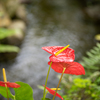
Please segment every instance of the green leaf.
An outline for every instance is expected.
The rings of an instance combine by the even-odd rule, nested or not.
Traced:
[[[0,93],[3,97],[7,98],[7,96],[6,87],[4,87],[0,86]],[[8,92],[8,97],[14,99],[14,97],[11,93],[9,88],[7,88]]]
[[[13,36],[11,35],[15,34],[15,31],[10,29],[0,28],[0,39],[3,39],[9,36]]]
[[[38,85],[37,86],[39,89],[44,90],[44,86]]]
[[[15,82],[21,86],[22,87],[16,88],[14,88],[15,94],[15,99],[18,100],[34,100],[33,97],[33,91],[31,87],[27,84],[22,82]]]
[[[87,79],[76,78],[75,80],[74,78],[74,82],[75,86],[82,88],[84,88],[91,85],[91,80]]]
[[[16,46],[6,45],[0,44],[0,51],[1,53],[6,52],[18,52],[19,50],[20,49]]]

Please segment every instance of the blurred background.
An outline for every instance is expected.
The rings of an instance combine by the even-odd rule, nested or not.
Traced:
[[[34,95],[33,93],[34,100],[40,100],[42,97],[43,91],[38,88],[37,85],[43,85],[45,82],[45,80],[48,68],[48,64],[50,54],[49,54],[41,49],[41,47],[46,46],[65,46],[69,44],[70,44],[70,48],[74,49],[75,51],[75,61],[79,62],[83,62],[82,61],[83,56],[87,56],[86,52],[93,48],[98,42],[98,50],[94,52],[97,52],[95,53],[100,52],[99,44],[100,40],[100,1],[98,0],[51,0],[53,1],[47,0],[0,0],[0,80],[3,81],[2,71],[2,67],[6,69],[7,77],[8,81],[14,82],[17,81],[21,81],[29,84],[33,89]],[[77,95],[72,95],[69,97],[63,96],[66,98],[63,100],[100,100],[95,96],[93,96],[92,92],[90,92],[94,90],[89,91],[89,93],[85,91],[87,93],[82,96]],[[56,87],[58,83],[59,79],[56,77],[61,74],[59,74],[55,72],[51,69],[49,78],[47,86],[51,88],[52,87]],[[62,91],[65,95],[69,95],[68,94],[67,90],[71,89],[74,83],[71,81],[73,84],[70,86],[63,84],[62,83],[62,87],[67,87]],[[85,78],[86,78],[92,75],[94,69],[88,69],[90,68],[86,69],[87,73],[91,70],[90,74],[88,75],[86,74]],[[95,65],[100,67],[99,58],[100,57],[99,53],[97,54],[99,56]],[[94,83],[98,86],[98,85],[100,81],[99,74],[97,74],[97,75],[98,83]],[[0,100],[6,100],[4,97],[0,96]],[[65,77],[71,77],[72,80],[73,78],[74,77],[70,75]],[[94,70],[96,71],[100,71],[100,68],[96,69]],[[83,88],[79,90],[81,91],[86,90]],[[60,100],[57,96],[55,100]],[[100,86],[98,92],[100,95]],[[52,98],[52,96],[47,95],[48,97]],[[73,91],[69,94],[74,93],[74,89]],[[66,78],[64,82],[67,84],[65,81],[68,79]],[[92,58],[95,58],[94,54]],[[75,91],[78,94],[79,91]],[[87,94],[89,96],[84,96]],[[87,65],[83,64],[84,66]],[[93,82],[92,79],[91,82]],[[89,90],[88,88],[87,91]]]

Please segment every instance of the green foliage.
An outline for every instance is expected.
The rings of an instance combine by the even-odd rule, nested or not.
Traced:
[[[16,88],[14,88],[15,94],[15,96],[16,100],[33,100],[33,91],[31,87],[27,84],[22,82],[15,82],[21,86],[22,87]]]
[[[86,53],[88,57],[83,57],[83,61],[81,63],[84,67],[86,71],[86,75],[85,76],[91,75],[93,72],[100,70],[100,43],[97,43],[97,46],[92,49],[88,52]]]
[[[7,96],[6,87],[4,87],[0,86],[0,93],[3,97],[7,98]],[[9,88],[7,89],[8,91],[8,97],[14,99],[14,97],[11,93]]]
[[[27,84],[22,82],[15,82],[21,86],[18,88],[14,88],[15,94],[16,95],[12,95],[9,88],[8,89],[8,97],[12,99],[13,100],[34,100],[33,97],[33,91],[31,87]],[[7,98],[6,88],[5,87],[1,87],[0,85],[0,94],[6,98]]]
[[[0,40],[12,35],[15,34],[15,31],[10,29],[8,29],[0,28]]]
[[[1,44],[0,47],[0,51],[1,53],[6,52],[18,52],[19,50],[19,48],[15,46],[7,45],[5,45]]]
[[[37,86],[39,89],[44,90],[44,86],[38,85]]]
[[[78,78],[74,79],[74,85],[80,88],[87,88],[85,87],[90,86],[91,82],[90,80],[86,79],[85,79]]]
[[[64,89],[64,94],[66,94],[61,96],[65,99],[63,100],[100,100],[100,43],[97,43],[97,44],[94,48],[87,52],[87,57],[83,57],[83,61],[81,61],[81,63],[85,69],[86,74],[84,75],[78,76],[76,77],[77,76],[65,75],[65,76],[62,81],[62,89]]]
[[[90,79],[86,79],[76,78],[73,80],[73,84],[72,82],[71,87],[72,88],[68,89],[65,90],[66,94],[67,95],[63,95],[63,98],[66,98],[63,100],[83,100],[81,99],[86,100],[99,100],[100,96],[100,86],[96,85],[98,84],[92,83]]]
[[[18,52],[19,50],[20,49],[16,46],[14,46],[8,45],[0,44],[0,53],[9,52]],[[0,28],[0,40],[1,40],[14,34],[15,34],[15,31],[10,29],[8,29]]]

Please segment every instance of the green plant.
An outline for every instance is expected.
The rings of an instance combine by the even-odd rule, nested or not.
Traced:
[[[83,61],[81,61],[81,64],[85,67],[86,71],[86,75],[84,76],[89,76],[90,75],[96,71],[100,71],[100,43],[97,43],[95,47],[92,48],[94,49],[92,49],[86,53],[87,55],[87,57],[83,57]]]
[[[66,90],[65,93],[66,91],[66,95],[61,96],[64,98],[66,97],[67,99],[64,100],[83,100],[81,99],[86,100],[99,100],[100,96],[100,86],[99,86],[95,83],[91,83],[93,82],[89,79],[75,78],[73,81],[72,85],[71,83],[71,88]]]
[[[87,57],[83,57],[83,61],[81,61],[81,63],[85,69],[86,74],[83,76],[78,76],[78,77],[66,75],[63,79],[62,82],[62,89],[64,89],[64,94],[66,94],[61,96],[66,99],[63,100],[100,100],[100,43],[97,43],[95,47],[89,51],[87,53]]]
[[[20,49],[16,46],[9,45],[5,44],[1,44],[0,42],[0,53],[9,52],[18,52],[19,50]],[[5,38],[13,35],[14,34],[15,34],[14,30],[8,29],[0,28],[0,40],[1,40]]]
[[[40,99],[43,100],[50,100],[52,99],[46,98],[46,96],[48,92],[53,95],[54,95],[52,100],[56,99],[55,98],[55,96],[59,97],[62,100],[63,100],[62,96],[56,92],[61,89],[59,87],[59,86],[63,77],[64,74],[81,75],[85,75],[85,71],[82,65],[76,62],[74,62],[75,57],[74,50],[70,48],[68,48],[69,45],[65,47],[61,46],[52,46],[42,47],[42,49],[52,54],[49,58],[51,60],[48,63],[48,65],[50,65],[48,70],[46,79],[44,87],[38,86],[42,89],[44,89],[43,96],[44,97]],[[17,83],[7,81],[6,75],[5,68],[3,68],[3,74],[4,82],[2,81],[0,81],[0,85],[1,89],[0,94],[9,100],[10,97],[13,100],[33,100],[33,93],[32,89],[28,84],[21,82],[15,82]],[[49,88],[46,86],[47,84],[49,74],[50,70],[51,67],[55,72],[60,73],[61,73],[61,75],[58,83],[57,88]],[[9,89],[9,88],[13,88],[15,92],[15,95],[12,95],[12,94]]]
[[[12,99],[13,100],[34,100],[33,97],[33,91],[31,87],[26,83],[21,82],[17,81],[19,82],[15,82],[21,86],[18,88],[14,88],[15,94],[14,96],[12,93],[11,93],[9,88],[7,89],[8,91],[8,97]],[[5,87],[1,87],[0,85],[0,94],[6,98],[7,98],[6,88]]]

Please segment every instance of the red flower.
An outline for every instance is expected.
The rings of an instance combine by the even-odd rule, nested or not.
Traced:
[[[47,87],[46,88],[49,92],[50,93],[53,95],[55,94],[55,91]],[[57,92],[56,95],[54,95],[62,99],[63,100],[63,99]],[[44,85],[43,84],[43,86],[44,86]]]
[[[73,62],[75,58],[74,50],[70,48],[67,48],[62,52],[56,56],[55,55],[58,51],[64,48],[63,46],[49,46],[45,47],[42,47],[42,49],[46,51],[51,54],[53,54],[49,57],[50,61],[55,62]]]
[[[10,81],[6,82],[0,81],[0,86],[6,87],[7,84],[7,87],[15,88],[19,88],[21,86],[13,82],[8,82]],[[5,86],[5,84],[6,84],[6,85]]]
[[[80,64],[76,62],[66,62],[68,63],[62,62],[52,62],[52,66],[51,64],[52,69],[55,69],[53,70],[59,73],[62,73],[64,68],[66,68],[64,73],[66,74],[79,75],[83,75],[81,74],[85,75],[85,71],[83,66]],[[48,62],[49,66],[51,62]]]

